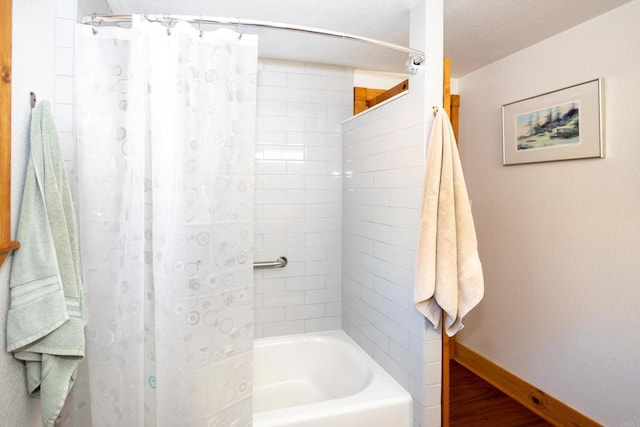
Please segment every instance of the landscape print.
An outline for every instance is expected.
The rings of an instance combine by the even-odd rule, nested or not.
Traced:
[[[580,103],[576,101],[567,103],[559,104],[531,112],[521,114],[516,116],[517,151],[569,144],[580,143],[580,130],[579,123]]]

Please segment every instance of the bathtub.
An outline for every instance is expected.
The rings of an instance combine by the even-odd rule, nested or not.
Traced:
[[[342,330],[326,332],[257,339],[254,346],[253,427],[260,427],[391,427],[408,427],[413,426],[412,397]]]

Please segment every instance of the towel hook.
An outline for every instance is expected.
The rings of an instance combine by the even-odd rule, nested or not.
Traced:
[[[36,104],[36,96],[35,92],[29,92],[30,102],[31,109],[35,108]]]
[[[437,115],[438,111],[439,111],[439,107],[437,106],[433,106],[432,108],[434,116]]]

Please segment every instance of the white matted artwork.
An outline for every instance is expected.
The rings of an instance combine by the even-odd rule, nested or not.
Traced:
[[[590,158],[604,158],[603,128],[601,111],[602,95],[602,79],[596,79],[568,87],[511,103],[502,106],[503,138],[503,165]]]

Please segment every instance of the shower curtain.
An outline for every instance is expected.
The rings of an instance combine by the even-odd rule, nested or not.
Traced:
[[[227,29],[204,33],[184,22],[169,27],[135,16],[131,29],[76,27],[77,166],[77,199],[82,263],[87,309],[87,358],[63,415],[63,425],[91,426],[243,426],[251,424],[253,312],[253,175],[257,57],[257,35],[241,35]]]

